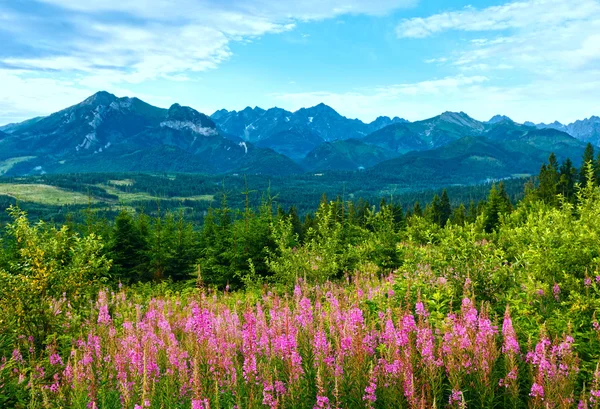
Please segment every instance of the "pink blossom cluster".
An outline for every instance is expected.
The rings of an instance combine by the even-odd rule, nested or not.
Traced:
[[[545,336],[528,352],[523,353],[508,308],[502,320],[501,332],[483,305],[477,306],[474,300],[465,296],[458,311],[441,318],[427,309],[421,300],[409,306],[391,296],[391,282],[386,281],[355,291],[329,284],[320,287],[297,286],[292,294],[282,296],[266,293],[256,299],[228,294],[221,295],[198,293],[183,299],[175,297],[154,298],[141,306],[135,297],[128,298],[124,290],[116,294],[100,292],[94,313],[68,355],[61,356],[54,347],[47,349],[48,366],[37,369],[36,382],[44,385],[44,393],[65,408],[84,401],[88,408],[100,408],[108,393],[116,393],[122,408],[175,407],[202,409],[226,407],[271,409],[294,407],[298,401],[312,408],[371,407],[400,407],[419,408],[449,405],[453,407],[490,407],[494,393],[518,394],[517,380],[519,363],[528,362],[532,375],[528,382],[531,402],[543,402],[544,407],[562,407],[575,401],[573,379],[579,368],[571,337],[553,341]],[[600,399],[600,375],[598,371],[595,386],[585,403]],[[10,360],[16,369],[26,364],[20,350],[15,350]]]

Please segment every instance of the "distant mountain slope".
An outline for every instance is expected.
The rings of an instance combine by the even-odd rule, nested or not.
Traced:
[[[6,133],[12,133],[19,130],[19,129],[23,127],[28,126],[37,122],[44,118],[44,117],[41,116],[39,117],[32,118],[23,122],[17,123],[12,123],[1,126],[0,127],[0,131],[2,131]]]
[[[294,128],[282,131],[270,135],[256,142],[257,146],[266,148],[270,148],[277,152],[287,156],[296,161],[300,161],[312,150],[324,142],[322,138],[308,129],[300,130]]]
[[[397,154],[432,149],[442,146],[465,136],[482,134],[485,129],[485,125],[464,113],[444,112],[443,114],[426,120],[409,123],[399,123],[387,126],[363,138],[364,142],[375,145]]]
[[[370,133],[390,124],[406,122],[406,120],[396,117],[392,119],[383,116],[368,124],[356,119],[350,119],[343,116],[327,105],[322,103],[313,107],[301,109],[295,112],[286,111],[280,108],[273,108],[266,110],[258,107],[252,108],[248,107],[239,112],[223,110],[216,111],[211,117],[223,132],[237,136],[247,141],[256,142],[266,139],[275,143],[279,143],[273,136],[292,129],[301,134],[316,135],[325,141],[330,141],[361,138]]]
[[[514,122],[512,119],[507,116],[503,115],[494,115],[491,119],[486,122],[488,124],[494,124],[505,121]]]
[[[596,116],[592,116],[589,118],[579,120],[567,125],[556,121],[549,124],[542,123],[535,125],[538,129],[549,128],[565,132],[578,139],[585,142],[589,142],[596,146],[600,146],[600,117]],[[532,124],[530,121],[528,124]]]
[[[586,140],[600,142],[596,127],[600,118],[594,117],[565,126],[581,136],[579,140],[562,131],[561,124],[542,125],[518,124],[505,116],[497,115],[486,122],[477,121],[463,112],[448,112],[422,121],[408,122],[399,118],[379,117],[370,124],[344,117],[328,106],[323,104],[293,112],[278,108],[247,108],[239,112],[219,110],[210,117],[188,107],[174,104],[168,109],[155,107],[135,98],[119,98],[106,92],[99,92],[80,103],[48,116],[6,126],[0,132],[0,174],[21,175],[47,173],[129,171],[152,172],[259,173],[271,175],[287,175],[306,171],[348,171],[372,167],[372,172],[400,178],[408,183],[437,179],[446,183],[475,183],[491,178],[508,177],[513,174],[537,172],[550,153],[554,151],[559,159],[569,157],[576,163],[580,160]]]
[[[425,151],[414,151],[397,158],[380,163],[369,171],[375,174],[394,175],[400,180],[415,184],[433,181],[454,184],[476,183],[492,179],[501,179],[520,174],[533,174],[538,172],[542,163],[546,161],[551,152],[555,152],[560,161],[568,157],[578,163],[585,147],[584,143],[563,132],[552,130],[541,130],[525,127],[529,130],[511,133],[493,132],[488,133],[492,138],[481,136],[466,136],[436,149]]]
[[[136,98],[118,98],[106,92],[99,92],[81,103],[34,122],[20,124],[14,132],[0,139],[0,160],[18,157],[35,157],[15,164],[10,170],[10,174],[22,174],[52,172],[92,172],[112,170],[125,171],[175,171],[216,173],[233,172],[243,170],[277,174],[300,172],[301,168],[290,159],[271,150],[258,148],[247,142],[233,140],[219,133],[214,123],[209,117],[190,108],[174,104],[168,110],[151,106]]]
[[[166,115],[167,110],[154,107],[136,98],[118,98],[106,92],[98,92],[81,103],[58,112],[34,122],[19,124],[18,128],[0,146],[0,158],[5,158],[11,156],[23,156],[15,153],[35,153],[37,157],[41,155],[56,156],[68,155],[74,152],[88,153],[107,149],[148,128],[159,125]]]
[[[357,170],[360,168],[366,168],[395,156],[385,149],[370,145],[355,139],[348,140],[329,142],[320,145],[308,154],[302,163],[305,168],[312,171],[319,170]]]

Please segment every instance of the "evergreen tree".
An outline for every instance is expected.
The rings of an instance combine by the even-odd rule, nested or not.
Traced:
[[[463,226],[464,226],[465,222],[467,219],[467,212],[465,206],[461,203],[458,207],[454,209],[451,219],[451,223],[456,225]]]
[[[575,194],[575,186],[577,175],[577,170],[573,165],[571,159],[566,159],[563,163],[560,168],[559,174],[558,193],[562,194],[569,202],[574,198]]]
[[[413,207],[413,212],[412,210],[413,215],[420,217],[423,217],[423,211],[420,205],[419,201],[416,201]]]
[[[147,279],[145,272],[147,265],[147,246],[145,233],[140,230],[127,210],[123,210],[116,218],[110,248],[110,254],[113,261],[113,270],[117,279],[127,282],[135,282]]]
[[[512,205],[502,183],[498,187],[494,184],[491,188],[483,214],[483,220],[484,224],[483,226],[486,232],[491,232],[497,228],[500,222],[500,216],[508,212],[512,209]]]
[[[441,215],[441,201],[439,195],[435,194],[431,203],[426,210],[426,218],[432,222],[440,225]]]
[[[474,223],[477,218],[478,214],[478,210],[476,205],[475,204],[474,200],[471,199],[469,205],[466,216],[466,221],[471,222],[469,223]]]
[[[555,203],[558,186],[560,178],[558,164],[555,154],[551,153],[547,164],[542,165],[539,176],[538,198],[549,204]]]
[[[175,222],[173,231],[171,237],[167,264],[166,262],[165,276],[174,280],[178,281],[190,279],[196,270],[198,258],[198,248],[195,234],[191,223],[185,221],[183,212],[181,209]]]
[[[442,195],[440,199],[439,216],[440,217],[439,224],[442,227],[444,227],[451,216],[452,211],[450,201],[446,189],[443,189]]]
[[[288,216],[293,228],[293,233],[297,235],[299,239],[301,243],[303,239],[303,232],[302,223],[299,218],[296,206],[291,206],[287,216]]]
[[[594,149],[592,144],[588,143],[585,148],[583,158],[582,165],[580,171],[579,178],[579,182],[582,186],[586,186],[588,181],[587,174],[588,176],[586,164],[590,163],[595,170],[597,166],[594,160]]]

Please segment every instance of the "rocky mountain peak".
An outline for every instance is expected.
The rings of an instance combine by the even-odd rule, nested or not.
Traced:
[[[207,116],[197,111],[190,107],[180,105],[176,103],[171,106],[168,111],[167,119],[160,124],[161,127],[165,128],[170,128],[176,130],[188,130],[205,136],[218,135],[214,122]]]
[[[494,124],[506,121],[511,123],[515,122],[509,117],[504,115],[494,115],[491,119],[486,122],[489,124]]]
[[[107,106],[119,99],[114,95],[105,91],[99,91],[91,96],[84,100],[80,105],[92,105],[96,106],[103,105]]]

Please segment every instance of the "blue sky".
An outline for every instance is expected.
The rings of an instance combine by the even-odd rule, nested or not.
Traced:
[[[518,121],[570,122],[600,113],[600,0],[524,0],[515,2],[496,0],[305,0],[0,0],[0,124],[51,113],[80,101],[100,89],[122,96],[135,96],[165,108],[178,101],[209,114],[220,108],[242,110],[245,106],[280,107],[293,110],[323,102],[347,116],[369,121],[380,115],[398,116],[417,121],[447,111],[464,111],[482,121],[500,112]]]

